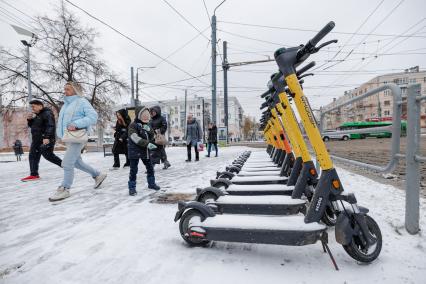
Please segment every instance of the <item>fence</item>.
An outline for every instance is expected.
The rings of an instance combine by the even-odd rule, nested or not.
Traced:
[[[426,96],[420,96],[421,88],[421,84],[409,84],[407,91],[407,110],[408,114],[407,121],[407,142],[405,154],[400,153],[401,121],[403,100],[402,102],[401,88],[394,84],[387,84],[369,91],[362,95],[353,98],[325,110],[321,108],[320,115],[320,131],[323,132],[324,119],[326,114],[374,95],[385,90],[390,90],[392,94],[393,104],[393,112],[392,125],[388,126],[362,129],[338,131],[334,134],[371,133],[376,132],[391,131],[392,136],[389,162],[384,166],[373,165],[332,155],[332,159],[378,172],[387,173],[394,171],[398,163],[399,159],[405,158],[406,162],[406,183],[405,226],[407,231],[411,234],[415,234],[419,232],[420,189],[420,162],[426,162],[426,157],[419,156],[420,134],[420,105],[422,101],[426,100]]]

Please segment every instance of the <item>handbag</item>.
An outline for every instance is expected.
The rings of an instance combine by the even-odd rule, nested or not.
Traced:
[[[167,144],[167,140],[165,136],[166,135],[164,135],[158,132],[160,131],[158,130],[155,131],[154,140],[155,138],[154,143],[158,145],[165,145]]]
[[[78,129],[74,131],[71,131],[65,128],[63,136],[61,140],[66,143],[78,143],[82,144],[83,143],[87,143],[88,139],[87,129]],[[73,113],[71,117],[73,117],[77,108],[80,104],[79,102],[74,108]]]
[[[197,151],[200,152],[204,151],[204,143],[200,142],[197,142]]]

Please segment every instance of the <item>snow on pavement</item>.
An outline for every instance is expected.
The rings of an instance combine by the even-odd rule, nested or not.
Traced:
[[[86,174],[76,171],[76,181],[71,191],[72,197],[56,205],[50,204],[47,199],[60,183],[63,174],[60,169],[42,159],[40,172],[43,179],[33,183],[21,183],[18,179],[28,174],[27,162],[0,163],[0,283],[201,283],[263,283],[267,282],[310,283],[425,283],[426,275],[426,238],[423,234],[411,236],[403,229],[404,213],[404,192],[388,185],[384,185],[345,170],[338,169],[345,189],[355,192],[359,203],[369,208],[371,216],[378,222],[383,234],[383,248],[379,259],[370,265],[359,265],[345,253],[342,247],[334,241],[334,230],[330,228],[330,247],[341,270],[335,272],[328,256],[323,253],[320,243],[302,247],[231,243],[215,243],[209,248],[189,248],[180,237],[177,224],[172,221],[177,208],[176,204],[169,205],[152,203],[153,193],[146,189],[144,169],[140,168],[137,187],[139,194],[135,197],[128,196],[127,187],[128,170],[107,171],[112,164],[112,157],[105,157],[100,153],[87,153],[82,159],[108,172],[108,178],[99,190],[94,190],[92,180]],[[222,168],[238,154],[247,149],[242,147],[220,148],[220,158],[202,158],[199,163],[184,163],[186,148],[167,148],[172,167],[166,171],[155,170],[159,185],[168,192],[179,193],[194,193],[196,187],[209,186],[209,180],[214,177],[217,169]],[[426,201],[421,199],[421,227],[426,228]]]

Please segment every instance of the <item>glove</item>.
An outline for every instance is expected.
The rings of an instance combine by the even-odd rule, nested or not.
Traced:
[[[151,129],[149,125],[145,124],[144,126],[143,124],[143,129],[149,132]]]
[[[150,142],[147,146],[148,149],[151,150],[157,149],[157,146],[155,144],[151,143]]]

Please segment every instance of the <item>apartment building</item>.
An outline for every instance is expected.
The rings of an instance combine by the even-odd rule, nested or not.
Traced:
[[[360,121],[381,121],[392,120],[393,112],[393,102],[392,95],[388,89],[375,95],[369,97],[361,101],[343,107],[326,115],[324,123],[324,129],[335,129],[345,122]],[[362,84],[358,87],[351,90],[345,91],[344,95],[336,99],[331,103],[323,107],[323,109],[328,109],[365,93],[368,91],[389,83],[396,83],[401,89],[404,102],[406,99],[408,85],[412,83],[421,83],[421,94],[426,96],[426,71],[422,70],[417,66],[407,69],[403,72],[380,75]],[[426,102],[421,105],[421,127],[426,129]],[[402,109],[402,119],[406,118],[407,114],[407,104],[403,102]]]

